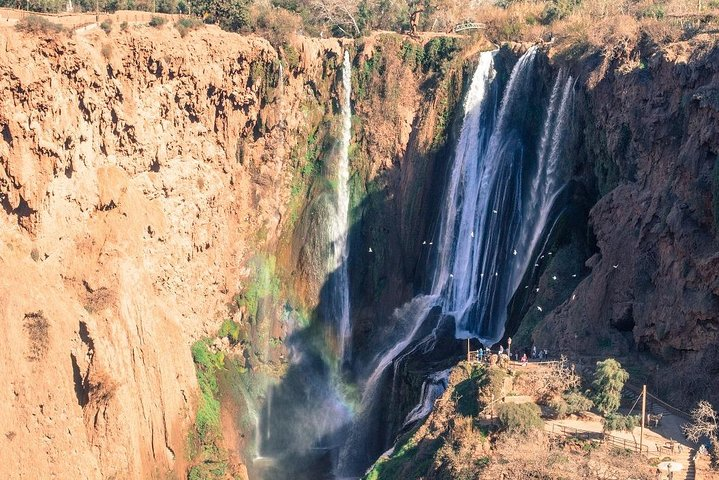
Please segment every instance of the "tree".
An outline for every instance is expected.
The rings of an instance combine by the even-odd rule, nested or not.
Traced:
[[[548,370],[541,376],[541,383],[537,392],[540,397],[551,398],[562,394],[565,392],[578,389],[581,382],[580,376],[576,373],[574,365],[569,365],[565,356],[561,356],[560,361],[552,364]]]
[[[504,403],[499,406],[498,416],[499,422],[503,429],[509,432],[516,433],[527,433],[533,430],[542,428],[543,422],[540,416],[541,412],[540,408],[535,404],[530,402],[522,403],[512,403]]]
[[[595,392],[594,402],[597,408],[605,417],[617,411],[620,405],[621,397],[621,392],[625,383],[629,379],[629,374],[624,370],[619,362],[610,358],[596,363],[597,367],[595,371],[593,385]]]
[[[617,431],[632,432],[636,426],[638,426],[640,422],[640,417],[636,415],[629,415],[625,416],[620,414],[613,413],[606,416],[603,421],[603,430],[606,432]]]
[[[687,438],[691,441],[697,443],[702,437],[706,437],[710,440],[712,453],[712,460],[715,468],[719,467],[719,425],[718,420],[719,416],[710,403],[702,399],[698,404],[696,408],[691,411],[692,422],[689,424],[682,425],[682,429]]]
[[[358,12],[359,1],[355,0],[310,0],[309,5],[316,17],[329,25],[332,30],[337,29],[342,34],[350,37],[359,36],[361,31],[356,19]]]

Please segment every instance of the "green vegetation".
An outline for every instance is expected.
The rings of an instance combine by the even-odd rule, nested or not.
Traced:
[[[620,431],[631,432],[640,422],[640,417],[636,415],[624,415],[613,413],[606,416],[603,420],[603,428],[605,432]]]
[[[548,406],[553,410],[555,418],[560,419],[565,418],[566,416],[588,411],[593,407],[593,401],[579,392],[572,391],[562,395],[561,397],[552,398],[549,402]]]
[[[238,307],[244,307],[249,315],[252,322],[257,322],[258,308],[261,301],[265,299],[271,299],[276,300],[279,298],[280,286],[280,280],[277,275],[276,268],[276,258],[272,256],[263,257],[258,255],[253,259],[254,275],[249,284],[245,287],[244,291],[237,296],[236,300]]]
[[[213,353],[210,349],[208,338],[196,342],[191,348],[192,357],[195,364],[198,383],[200,392],[194,430],[190,432],[188,440],[188,451],[191,461],[196,464],[191,467],[188,478],[195,479],[211,480],[224,478],[227,466],[227,453],[218,447],[218,441],[221,437],[218,374],[224,367],[225,358],[222,352]]]
[[[112,25],[113,23],[111,19],[106,19],[100,24],[100,28],[107,34],[109,35],[111,33],[112,29]]]
[[[318,131],[313,131],[308,135],[307,140],[304,146],[304,153],[301,154],[295,150],[292,154],[294,160],[295,168],[292,181],[290,188],[290,199],[288,209],[290,222],[290,226],[294,226],[298,219],[304,203],[303,201],[314,181],[321,172],[323,166],[322,151],[321,146],[318,141]]]
[[[431,464],[434,456],[441,444],[440,440],[435,440],[429,445],[422,445],[421,449],[415,440],[414,431],[407,435],[403,444],[388,458],[383,458],[376,462],[371,469],[363,478],[365,480],[392,480],[400,478],[405,479],[418,479],[423,478]]]
[[[300,63],[300,58],[299,53],[295,47],[288,43],[284,43],[282,47],[283,58],[286,63],[288,70],[295,70],[299,67]]]
[[[498,408],[498,417],[501,427],[508,432],[525,434],[536,429],[542,428],[543,422],[540,416],[541,412],[539,407],[535,404],[530,402],[524,403],[503,403]]]
[[[196,430],[199,435],[202,444],[212,441],[214,436],[219,435],[220,404],[216,397],[218,393],[217,371],[224,367],[224,353],[212,353],[209,348],[209,341],[201,340],[192,345],[192,356],[197,368],[197,377],[201,395],[196,416]]]
[[[552,0],[546,4],[545,9],[542,15],[542,21],[546,24],[550,24],[556,21],[565,19],[571,15],[577,7],[581,6],[582,0]]]
[[[247,340],[247,334],[241,328],[240,324],[230,319],[226,319],[222,324],[218,333],[218,337],[223,338],[228,338],[232,344],[236,344],[243,340]]]
[[[606,417],[616,412],[620,405],[621,397],[621,392],[625,383],[629,379],[629,374],[624,370],[619,362],[610,358],[603,361],[597,362],[594,377],[593,386],[595,390],[594,402],[598,410]]]
[[[457,53],[461,48],[458,39],[451,37],[436,37],[431,40],[425,45],[421,63],[423,73],[433,72],[446,73],[446,68],[450,60],[454,58]]]
[[[159,28],[165,24],[166,22],[167,24],[167,19],[163,17],[157,16],[153,16],[148,25],[157,28]]]
[[[196,18],[190,17],[184,17],[179,20],[174,24],[179,33],[181,38],[185,38],[190,32],[199,28],[204,25],[202,21]]]
[[[50,21],[43,17],[35,15],[29,15],[19,20],[15,27],[15,29],[22,32],[36,34],[54,34],[62,32],[65,29],[60,25]]]
[[[457,384],[454,389],[452,394],[452,398],[456,405],[456,412],[463,416],[473,417],[478,415],[480,408],[478,396],[478,391],[481,385],[487,383],[490,376],[487,369],[480,365],[472,365],[469,374],[469,378]]]

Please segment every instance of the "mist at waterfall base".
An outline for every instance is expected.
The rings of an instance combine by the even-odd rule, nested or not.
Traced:
[[[289,365],[279,384],[269,387],[260,415],[256,438],[258,459],[264,464],[262,477],[266,479],[311,479],[332,478],[338,448],[353,416],[352,391],[342,377],[350,358],[350,316],[348,263],[349,249],[349,151],[351,136],[351,66],[349,53],[345,51],[341,69],[341,85],[339,89],[341,128],[338,140],[325,159],[325,177],[333,187],[314,198],[308,207],[311,220],[309,248],[325,278],[320,294],[320,302],[309,327],[295,331],[285,341],[289,356]]]
[[[441,199],[439,226],[424,247],[428,249],[430,288],[397,310],[389,321],[398,330],[385,344],[372,365],[354,369],[361,396],[345,384],[341,359],[344,355],[345,332],[336,340],[341,348],[332,348],[321,323],[292,335],[287,342],[291,356],[289,369],[263,409],[259,435],[260,455],[272,457],[280,467],[264,478],[355,478],[361,476],[377,457],[391,447],[399,432],[408,430],[429,414],[434,400],[445,390],[450,367],[463,357],[467,338],[477,339],[485,345],[495,344],[504,334],[508,307],[514,296],[525,288],[527,279],[535,278],[538,261],[553,227],[567,200],[563,180],[564,137],[572,114],[573,79],[561,71],[548,86],[540,75],[548,70],[544,57],[533,47],[519,58],[507,76],[509,55],[492,52],[483,52],[465,98],[463,120],[452,158],[447,161],[446,187]],[[342,269],[336,268],[323,289],[330,311],[337,311],[336,285],[342,281]]]

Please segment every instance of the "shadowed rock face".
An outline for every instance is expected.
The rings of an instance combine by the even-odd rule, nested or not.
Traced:
[[[604,61],[609,68],[598,82],[591,72],[583,76],[582,133],[586,157],[577,159],[576,171],[584,174],[584,183],[595,187],[599,198],[589,214],[589,226],[596,238],[597,253],[585,262],[590,271],[567,300],[547,316],[534,333],[536,343],[583,353],[608,353],[619,355],[643,350],[660,361],[652,378],[661,394],[686,406],[704,396],[719,400],[707,386],[716,384],[719,370],[719,249],[716,203],[719,142],[719,109],[716,79],[719,68],[719,47],[705,37],[692,44],[681,43],[645,51],[636,48],[615,52]]]

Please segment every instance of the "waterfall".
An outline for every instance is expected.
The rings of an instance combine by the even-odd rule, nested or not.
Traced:
[[[376,359],[374,368],[365,385],[359,413],[340,455],[339,472],[344,475],[358,475],[377,452],[385,450],[388,445],[369,445],[373,439],[385,440],[393,436],[382,417],[387,391],[391,392],[390,401],[394,400],[399,366],[413,355],[424,355],[436,348],[442,319],[454,319],[454,338],[477,338],[486,345],[495,344],[503,335],[510,301],[525,274],[545,230],[552,221],[552,208],[563,187],[559,179],[563,139],[568,126],[571,111],[573,80],[562,71],[555,80],[543,120],[526,120],[532,109],[542,111],[541,97],[536,94],[540,84],[536,79],[537,48],[532,46],[514,65],[498,107],[493,99],[499,88],[496,81],[495,52],[482,52],[465,100],[463,121],[444,195],[438,234],[430,294],[416,297],[395,312],[394,324],[405,330],[403,336]],[[443,371],[430,375],[423,386],[420,402],[406,417],[405,424],[427,414],[433,401],[428,400],[440,390]],[[532,142],[524,139],[539,137],[536,123],[543,123],[541,134],[534,151]],[[384,382],[392,377],[392,390],[383,389]],[[432,312],[440,309],[438,320]],[[376,446],[374,453],[366,451]]]
[[[345,50],[342,68],[342,79],[343,89],[341,97],[341,108],[342,126],[336,172],[336,201],[334,217],[330,223],[333,252],[329,271],[333,272],[334,294],[331,299],[332,303],[332,311],[337,321],[337,342],[340,360],[346,360],[349,356],[348,348],[351,331],[350,323],[349,280],[347,262],[349,254],[348,232],[349,226],[349,149],[351,137],[351,66],[349,52]]]
[[[537,166],[531,186],[529,197],[526,205],[533,205],[538,214],[525,216],[522,226],[522,230],[517,245],[518,255],[510,278],[510,292],[516,291],[532,260],[532,255],[538,244],[550,218],[551,209],[564,186],[558,182],[561,154],[561,147],[568,124],[571,104],[573,99],[573,78],[561,70],[554,83],[537,156]]]
[[[404,421],[403,428],[412,426],[414,423],[427,417],[431,411],[434,404],[435,400],[441,396],[447,388],[449,375],[452,369],[446,369],[432,374],[423,383],[420,398],[420,402],[409,413]]]

